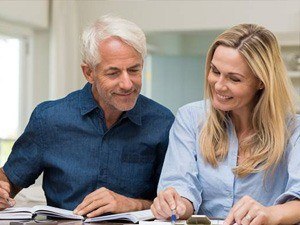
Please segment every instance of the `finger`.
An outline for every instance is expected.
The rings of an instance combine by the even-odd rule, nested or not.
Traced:
[[[94,201],[90,204],[83,208],[79,211],[78,212],[77,214],[80,215],[85,215],[93,211],[98,208],[102,207],[109,204],[109,202],[103,201],[103,199],[99,200]]]
[[[7,204],[0,202],[0,210],[2,210],[8,208],[7,205]]]
[[[86,198],[94,198],[95,196],[102,195],[102,196],[107,194],[112,191],[110,191],[110,190],[104,187],[102,187],[94,191],[93,192],[86,196]]]
[[[250,224],[251,225],[259,225],[264,224],[263,221],[264,223],[263,218],[263,217],[258,215],[258,216],[253,219]]]
[[[9,207],[13,207],[15,204],[16,203],[14,199],[10,198],[6,198],[5,200],[8,206]]]
[[[4,181],[0,181],[0,188],[5,190],[6,192],[10,193],[10,184],[9,183]]]
[[[0,194],[1,198],[0,196],[0,202],[5,205],[7,206],[5,208],[13,207],[15,204],[15,200],[9,197],[7,193],[3,193],[5,194]]]
[[[107,193],[101,192],[98,191],[99,189],[96,191],[94,191],[98,193],[95,195],[91,195],[92,193],[86,196],[82,202],[83,203],[81,203],[74,209],[74,213],[76,214],[83,209],[92,203],[92,202],[100,200],[108,196]]]
[[[179,195],[175,197],[176,205],[177,205],[176,210],[176,214],[177,218],[179,218],[185,214],[186,210],[186,205],[184,203],[183,198],[182,200],[181,195],[180,197]]]
[[[165,217],[165,218],[169,218],[171,216],[172,212],[171,208],[170,207],[165,198],[166,193],[164,192],[163,192],[158,195],[158,196],[160,207],[161,209],[159,213]]]
[[[233,207],[229,212],[229,213],[223,223],[223,225],[230,225],[234,223],[235,222],[234,219],[234,211],[235,211]]]
[[[159,213],[155,205],[153,203],[151,206],[151,210],[156,219],[160,219],[160,220],[164,219],[168,219],[166,218]]]
[[[165,214],[161,206],[161,201],[159,197],[155,198],[155,199],[153,203],[154,206],[158,215],[159,215],[159,218],[168,219],[169,217],[169,215]]]
[[[150,209],[155,218],[159,219],[158,218],[158,214],[156,209],[153,203],[150,207]]]
[[[1,198],[0,199],[0,209],[3,209],[13,207],[15,204],[16,203],[14,199],[8,198],[5,199]]]
[[[177,193],[173,191],[166,191],[163,196],[166,202],[171,210],[175,210],[176,208],[176,206],[175,197]]]
[[[0,198],[7,199],[9,198],[9,191],[8,193],[5,189],[1,188],[0,189]]]
[[[235,216],[234,216],[237,211],[238,209],[239,211],[239,208],[243,206],[244,202],[244,198],[241,199],[236,203],[234,205],[231,209],[229,213],[224,221],[223,225],[224,224],[225,224],[229,225],[235,223],[233,222],[238,222],[236,221],[235,220]]]
[[[249,213],[243,217],[241,221],[241,224],[244,225],[249,225],[253,219],[252,215],[251,217]]]
[[[93,211],[87,214],[87,217],[93,217],[101,215],[105,213],[111,212],[112,211],[111,208],[110,204],[100,207]]]
[[[249,222],[251,221],[252,217],[249,215],[248,214],[249,211],[251,206],[247,203],[246,203],[241,206],[241,207],[236,209],[233,215],[234,215],[234,220],[239,224],[243,224],[242,221],[245,218],[246,221]],[[247,218],[244,217],[248,216],[247,217]],[[246,224],[248,225],[250,223]]]

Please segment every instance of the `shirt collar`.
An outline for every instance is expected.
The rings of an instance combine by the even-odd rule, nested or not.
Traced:
[[[102,109],[95,100],[92,93],[92,87],[90,83],[87,83],[81,91],[80,100],[81,115],[85,115],[97,108],[101,109],[101,111],[103,111]],[[127,118],[129,119],[134,123],[138,125],[142,125],[141,120],[141,97],[139,96],[135,105],[131,110],[127,111],[122,115],[120,119]]]
[[[124,118],[128,117],[132,122],[140,126],[141,124],[142,126],[141,117],[141,96],[139,96],[134,107],[130,110],[125,112],[123,118]]]
[[[99,107],[93,96],[92,91],[92,87],[90,83],[87,83],[81,91],[80,97],[80,101],[81,115],[85,115],[93,110],[98,107]]]

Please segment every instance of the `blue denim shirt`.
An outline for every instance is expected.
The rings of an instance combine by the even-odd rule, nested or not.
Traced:
[[[36,107],[24,132],[16,142],[4,167],[4,171],[9,179],[14,185],[25,188],[33,184],[39,175],[43,172],[43,185],[48,205],[72,210],[82,201],[85,196],[101,187],[105,187],[122,195],[134,198],[151,199],[155,198],[157,185],[168,142],[169,130],[175,117],[169,110],[144,96],[140,95],[134,108],[124,113],[115,125],[109,129],[106,128],[103,112],[94,99],[91,90],[91,85],[87,83],[82,90],[76,91],[59,100],[45,102]]]

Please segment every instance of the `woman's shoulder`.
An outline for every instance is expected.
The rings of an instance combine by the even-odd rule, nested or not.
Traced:
[[[289,138],[291,143],[295,144],[296,142],[300,140],[300,115],[298,114],[297,114],[294,116],[289,118],[289,120],[287,124],[287,127],[290,133],[290,138]]]
[[[209,101],[205,100],[201,100],[201,101],[192,102],[185,105],[179,108],[176,117],[181,120],[188,121],[188,123],[193,123],[191,124],[197,125],[206,119],[208,110],[209,110],[210,105]]]
[[[209,101],[202,100],[200,101],[192,102],[185,105],[179,108],[178,112],[181,113],[187,113],[195,115],[198,115],[205,114],[206,111],[209,106]]]

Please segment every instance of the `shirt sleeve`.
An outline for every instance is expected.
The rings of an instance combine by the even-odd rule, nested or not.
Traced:
[[[166,155],[160,179],[158,187],[158,192],[168,187],[173,187],[181,196],[186,198],[192,202],[194,207],[195,212],[197,212],[202,201],[201,196],[202,188],[198,179],[197,156],[196,142],[197,138],[197,122],[187,107],[182,107],[178,112],[174,123],[171,128],[169,138],[169,144]]]
[[[287,154],[288,152],[287,159],[287,164],[288,178],[286,188],[284,193],[279,196],[276,200],[274,204],[283,204],[283,203],[297,199],[299,200],[300,198],[300,125],[296,131],[292,136],[288,145]]]
[[[3,168],[4,171],[9,180],[15,185],[22,188],[25,188],[33,184],[38,177],[42,173],[41,160],[42,162],[41,151],[42,145],[41,138],[43,134],[41,126],[41,122],[37,115],[37,110],[35,109],[31,116],[30,120],[23,134],[18,138],[13,147],[10,155],[8,159]]]

